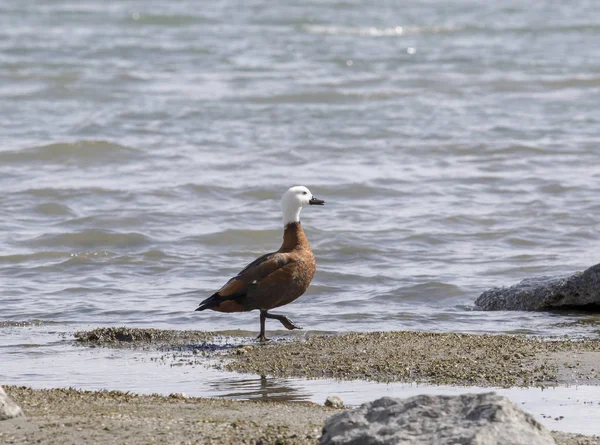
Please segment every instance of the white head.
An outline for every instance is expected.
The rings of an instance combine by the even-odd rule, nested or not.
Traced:
[[[281,203],[283,214],[283,220],[284,226],[294,222],[299,222],[300,213],[302,208],[308,205],[323,205],[325,201],[315,198],[312,194],[309,189],[303,186],[294,186],[287,191],[283,196]]]

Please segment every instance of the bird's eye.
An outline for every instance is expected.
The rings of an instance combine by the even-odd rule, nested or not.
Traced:
[[[307,195],[307,192],[305,191],[304,190],[303,195]]]

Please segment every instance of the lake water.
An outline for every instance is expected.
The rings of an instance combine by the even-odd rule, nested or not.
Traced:
[[[281,236],[280,196],[291,185],[304,184],[328,204],[303,210],[303,223],[317,259],[318,272],[307,294],[281,311],[310,331],[412,330],[525,333],[543,335],[598,336],[598,315],[473,311],[474,298],[489,287],[512,284],[528,276],[566,274],[600,262],[600,4],[595,0],[524,2],[486,2],[459,0],[388,2],[375,6],[357,0],[305,2],[302,6],[257,0],[212,2],[210,6],[190,1],[49,1],[0,3],[0,346],[15,353],[1,355],[0,372],[17,354],[36,360],[39,348],[29,347],[31,330],[18,324],[39,319],[46,344],[77,329],[111,324],[179,329],[258,331],[258,313],[227,315],[192,310],[253,258],[279,247]],[[49,386],[58,375],[51,366],[45,369]],[[267,331],[281,328],[271,320]]]

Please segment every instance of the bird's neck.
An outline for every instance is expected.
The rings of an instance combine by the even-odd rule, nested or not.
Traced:
[[[285,227],[291,223],[298,223],[300,220],[300,214],[302,207],[300,206],[283,204],[283,222]]]
[[[293,222],[286,224],[283,237],[283,242],[280,251],[290,251],[295,249],[304,248],[308,248],[310,251],[310,246],[302,228],[301,224],[298,220],[298,222]]]

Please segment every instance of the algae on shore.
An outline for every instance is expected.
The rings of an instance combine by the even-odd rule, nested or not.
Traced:
[[[242,353],[230,352],[223,365],[227,370],[273,376],[316,378],[359,379],[387,382],[422,382],[434,384],[468,385],[509,387],[514,386],[541,386],[559,383],[558,375],[565,367],[572,366],[562,352],[593,352],[596,359],[600,359],[600,341],[575,342],[563,340],[542,340],[534,337],[511,335],[483,335],[448,333],[406,332],[373,332],[310,337],[306,340],[279,344],[268,344],[246,350]],[[599,382],[600,369],[595,369],[585,383]]]
[[[212,339],[214,336],[212,333],[200,331],[190,331],[164,330],[148,328],[108,327],[102,327],[87,331],[81,331],[75,332],[74,336],[78,342],[91,346],[128,347],[138,348],[149,345],[159,346],[166,345],[179,345],[193,343],[202,343]]]
[[[420,382],[434,384],[466,385],[507,387],[514,386],[538,386],[581,383],[600,384],[600,367],[593,364],[600,362],[600,341],[545,340],[525,335],[506,335],[412,332],[381,332],[322,335],[288,341],[257,344],[254,340],[199,331],[184,331],[122,328],[102,328],[75,333],[76,339],[84,345],[137,348],[167,348],[185,364],[188,352],[210,354],[217,350],[223,351],[220,366],[228,370],[269,376],[315,378],[358,379],[382,382]],[[196,365],[197,356],[188,362]],[[224,338],[227,342],[227,348],[222,347]],[[191,346],[181,351],[180,346]]]

